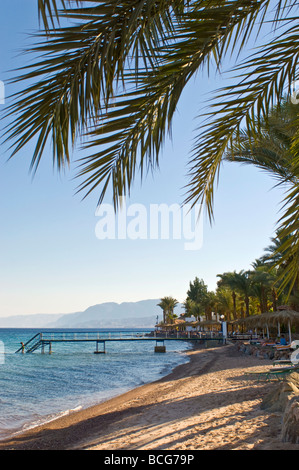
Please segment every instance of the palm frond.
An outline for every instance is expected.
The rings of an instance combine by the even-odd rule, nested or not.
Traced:
[[[37,168],[48,140],[52,138],[53,158],[59,169],[70,161],[70,148],[75,142],[101,114],[102,110],[113,96],[119,80],[123,80],[124,72],[130,62],[134,62],[136,71],[141,64],[146,70],[148,62],[153,67],[155,56],[154,52],[160,43],[165,44],[166,31],[173,36],[173,27],[167,10],[181,7],[182,0],[166,0],[158,4],[152,0],[135,2],[138,7],[137,12],[131,2],[115,2],[97,2],[96,8],[66,10],[65,14],[82,21],[77,26],[55,28],[37,36],[39,44],[31,51],[41,56],[40,60],[25,68],[25,73],[19,76],[16,81],[29,81],[29,85],[22,91],[13,96],[14,102],[8,110],[8,116],[15,118],[6,131],[7,140],[13,141],[12,156],[31,140],[36,137],[36,146],[31,165],[33,169]]]
[[[298,182],[298,176],[294,168],[293,161],[292,142],[298,128],[296,122],[298,113],[297,109],[290,100],[283,98],[277,108],[277,106],[272,109],[267,117],[267,123],[263,120],[261,124],[253,124],[253,127],[260,127],[259,133],[252,135],[252,133],[242,129],[237,142],[233,142],[232,146],[228,148],[224,155],[224,161],[232,162],[236,162],[247,165],[253,165],[268,173],[278,181],[278,184],[293,183]],[[256,116],[254,120],[259,120]]]
[[[171,122],[182,92],[186,84],[197,71],[211,60],[211,54],[215,55],[217,65],[219,65],[219,45],[231,39],[231,33],[237,23],[242,23],[256,11],[256,2],[248,1],[241,10],[235,2],[231,2],[218,9],[214,7],[203,11],[195,10],[191,12],[175,26],[176,34],[175,40],[162,49],[159,66],[151,72],[140,73],[138,79],[139,86],[136,91],[117,97],[116,102],[108,108],[108,112],[96,125],[95,130],[90,133],[91,140],[87,148],[98,147],[102,150],[82,160],[79,176],[84,178],[84,183],[80,186],[80,190],[88,190],[87,194],[102,185],[99,202],[102,201],[110,180],[112,184],[115,202],[129,190],[138,167],[142,174],[146,163],[147,168],[155,168],[158,164],[159,153],[167,132],[171,131]],[[126,81],[132,80],[132,88],[136,82],[136,77],[130,76]]]
[[[44,27],[47,32],[51,27],[55,27],[55,24],[66,10],[70,4],[74,3],[78,5],[88,0],[38,0],[38,10],[41,21],[42,20]]]
[[[189,175],[191,180],[188,186],[187,202],[194,204],[199,200],[206,205],[210,219],[213,220],[213,203],[214,185],[219,173],[220,165],[228,148],[232,148],[233,143],[240,141],[243,127],[252,136],[257,135],[261,130],[262,123],[266,121],[271,107],[278,103],[284,94],[286,86],[291,88],[291,82],[296,79],[298,72],[297,67],[299,55],[299,29],[296,23],[279,38],[273,41],[266,47],[254,54],[251,58],[235,70],[239,72],[247,69],[240,84],[222,89],[216,98],[208,117],[213,116],[213,120],[204,125],[204,130],[196,141]]]
[[[37,36],[38,44],[32,52],[42,56],[16,80],[30,84],[13,97],[15,101],[8,110],[14,121],[7,129],[6,138],[12,142],[12,156],[34,138],[36,143],[31,165],[35,171],[50,139],[53,144],[53,159],[59,168],[70,162],[70,149],[83,134],[92,138],[88,148],[100,146],[100,150],[81,161],[80,174],[86,178],[80,188],[91,190],[102,184],[101,201],[110,180],[114,185],[115,198],[130,187],[138,166],[143,171],[145,160],[150,168],[157,164],[159,152],[183,89],[196,70],[208,65],[213,57],[218,67],[228,50],[242,49],[251,35],[255,24],[262,23],[271,4],[270,0],[232,0],[220,3],[215,0],[92,0],[39,0],[39,10],[45,24],[46,33]],[[224,151],[230,138],[238,132],[244,117],[249,123],[256,105],[265,111],[271,100],[271,86],[277,86],[271,66],[263,63],[263,56],[257,60],[260,77],[267,80],[265,85],[248,78],[234,90],[226,91],[228,100],[218,112],[219,117],[213,124],[214,130],[205,134],[204,150],[198,145],[190,184],[193,201],[202,197],[206,200],[210,214],[214,180]],[[283,46],[286,48],[281,69],[290,61],[289,49],[292,39],[290,31],[286,38],[269,45],[267,52],[278,70],[276,58],[281,59]],[[275,28],[296,5],[292,0],[279,0],[274,10],[273,23]],[[76,21],[74,26],[56,26],[55,22],[60,19]],[[125,93],[117,93],[121,86]],[[236,92],[242,96],[236,99]]]
[[[278,281],[280,291],[287,290],[288,297],[290,296],[295,286],[298,291],[299,273],[299,187],[298,183],[292,185],[288,192],[284,202],[285,211],[279,222],[280,224],[279,231],[284,240],[283,244],[279,248],[280,257],[277,261],[277,266],[280,266],[280,271]]]

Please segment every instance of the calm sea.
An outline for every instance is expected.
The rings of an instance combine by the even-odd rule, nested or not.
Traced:
[[[96,343],[54,343],[51,356],[47,352],[42,355],[40,349],[31,354],[15,354],[21,341],[26,342],[37,333],[50,330],[22,329],[0,329],[1,352],[0,359],[0,440],[15,433],[98,403],[148,382],[154,381],[170,372],[176,365],[189,362],[184,352],[190,347],[186,342],[170,341],[166,343],[166,354],[154,353],[155,342],[116,342],[106,343],[106,354],[94,354]],[[130,337],[134,334],[142,335],[150,330],[95,330],[100,332],[100,337]]]

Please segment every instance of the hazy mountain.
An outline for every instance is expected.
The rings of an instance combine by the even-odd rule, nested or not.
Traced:
[[[42,328],[46,326],[51,322],[54,322],[63,315],[61,314],[35,314],[31,315],[22,315],[6,317],[0,317],[0,328]]]
[[[112,302],[103,303],[88,307],[85,311],[66,314],[48,314],[22,315],[0,318],[0,327],[29,328],[154,328],[158,316],[160,321],[162,318],[162,309],[156,305],[160,302],[160,299],[152,299],[135,302],[126,302],[119,304]],[[178,305],[174,311],[179,315],[182,311],[182,306]]]

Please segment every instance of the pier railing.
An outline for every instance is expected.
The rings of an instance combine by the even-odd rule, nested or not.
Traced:
[[[25,343],[21,343],[21,347],[15,353],[32,353],[40,348],[43,353],[46,346],[49,346],[49,352],[51,355],[53,343],[63,343],[94,342],[96,345],[96,349],[94,352],[98,354],[106,352],[106,342],[115,342],[154,341],[156,342],[155,351],[160,352],[165,352],[165,341],[212,341],[225,342],[225,339],[221,336],[213,337],[186,335],[180,336],[179,332],[175,335],[168,335],[162,336],[158,334],[135,333],[123,332],[117,334],[109,332],[97,331],[80,331],[82,330],[72,331],[58,330],[56,331],[46,331],[40,332],[33,336],[30,340]],[[102,348],[98,349],[100,344]]]

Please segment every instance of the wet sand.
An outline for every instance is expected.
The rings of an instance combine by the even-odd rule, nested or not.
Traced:
[[[234,346],[229,345],[206,349],[196,349],[188,352],[190,362],[179,366],[169,375],[155,382],[147,384],[98,405],[74,413],[18,435],[10,439],[0,442],[0,450],[189,450],[299,450],[299,444],[282,443],[281,430],[282,417],[281,413],[270,413],[260,409],[262,398],[274,387],[274,382],[259,381],[244,374],[248,372],[268,370],[270,361],[240,354]]]

